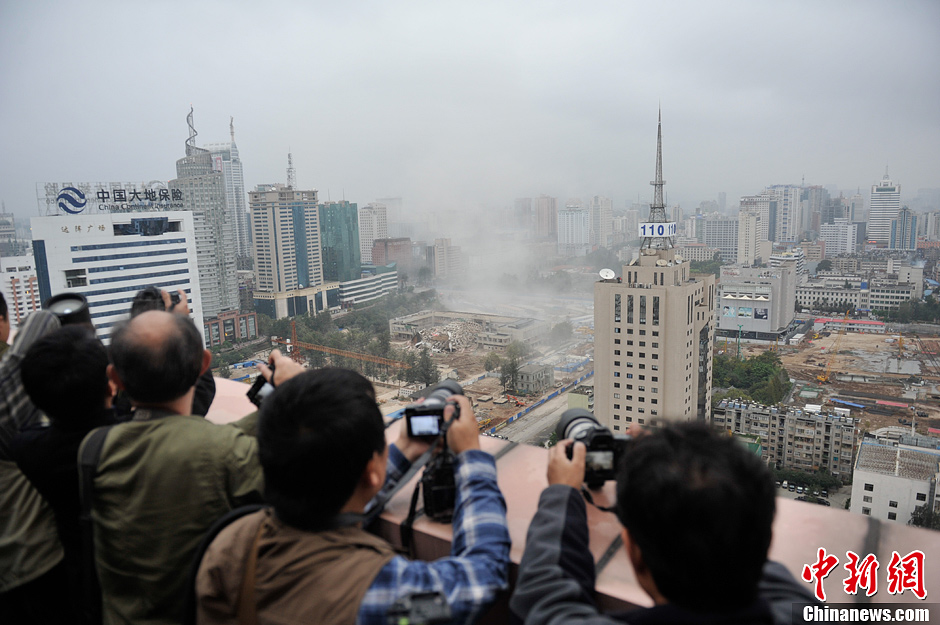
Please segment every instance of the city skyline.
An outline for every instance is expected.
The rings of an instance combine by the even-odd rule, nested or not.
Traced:
[[[887,166],[910,198],[921,188],[940,188],[940,162],[933,146],[940,140],[940,122],[933,105],[940,93],[940,6],[917,1],[890,13],[880,3],[862,2],[846,7],[797,2],[774,7],[732,3],[700,5],[679,2],[653,7],[601,3],[585,7],[480,4],[470,8],[447,4],[404,3],[395,7],[275,4],[221,11],[213,4],[178,5],[179,10],[101,3],[97,7],[9,5],[0,10],[0,48],[12,62],[0,74],[0,89],[20,95],[0,102],[0,139],[7,148],[0,162],[0,200],[18,217],[36,216],[35,183],[46,180],[170,180],[191,103],[202,145],[226,141],[234,117],[247,188],[283,180],[286,154],[293,151],[300,188],[318,188],[323,200],[350,200],[363,205],[383,197],[402,197],[405,212],[511,206],[515,197],[611,197],[614,209],[651,201],[648,130],[661,101],[670,149],[666,166],[675,181],[667,187],[666,204],[692,208],[725,192],[730,206],[770,185],[808,183],[848,190],[875,184]],[[26,43],[46,40],[73,42],[67,53]],[[291,90],[256,89],[257,82],[284,84],[290,80]],[[271,17],[287,29],[258,29]],[[143,33],[149,33],[147,51],[138,46]],[[89,35],[104,27],[108,37]]]

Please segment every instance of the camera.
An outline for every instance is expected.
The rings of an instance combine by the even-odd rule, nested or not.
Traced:
[[[563,413],[556,428],[557,440],[568,439],[583,443],[587,449],[586,458],[585,483],[591,488],[600,487],[605,481],[615,479],[617,467],[622,459],[627,443],[632,437],[620,434],[614,434],[606,427],[601,425],[590,411],[579,408],[571,408]],[[567,450],[568,457],[572,458],[573,450],[570,446]]]
[[[430,625],[448,623],[452,622],[451,612],[445,596],[440,592],[424,592],[407,595],[396,601],[388,611],[386,622],[390,625]]]
[[[58,319],[62,326],[74,324],[91,324],[91,317],[88,302],[84,295],[77,293],[61,293],[50,298],[43,303],[42,308],[54,314]]]
[[[429,440],[435,438],[441,433],[444,411],[451,396],[456,394],[463,395],[463,389],[458,383],[452,380],[446,380],[436,385],[423,402],[410,404],[406,407],[404,413],[408,436],[413,437]],[[459,406],[452,404],[455,410],[453,418],[459,418]]]
[[[258,407],[260,407],[264,399],[274,391],[274,383],[266,381],[263,375],[259,374],[246,394],[249,400]],[[275,365],[272,363],[268,365],[271,371],[271,380],[273,381],[274,377]]]

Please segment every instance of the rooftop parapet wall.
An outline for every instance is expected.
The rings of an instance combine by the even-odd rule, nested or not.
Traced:
[[[940,602],[940,532],[884,522],[844,511],[778,497],[770,557],[783,563],[798,580],[805,565],[815,564],[819,547],[839,558],[839,565],[824,583],[829,603],[923,603],[907,591],[899,596],[887,593],[885,571],[894,551],[903,556],[917,549],[925,553],[925,577],[929,602]],[[494,438],[482,437],[482,449],[497,456],[498,482],[507,502],[508,526],[512,543],[510,581],[514,583],[524,548],[527,530],[536,510],[540,493],[546,486],[547,451],[534,446],[518,445]],[[639,586],[623,549],[615,546],[621,527],[615,516],[588,505],[588,520],[590,528],[590,549],[597,563],[610,551],[609,561],[598,571],[596,587],[598,603],[605,609],[613,610],[652,605],[651,600]],[[842,585],[847,550],[863,557],[873,553],[882,565],[878,572],[878,592],[871,598],[860,592],[855,596],[845,594]],[[217,423],[232,422],[255,408],[244,396],[248,386],[242,383],[216,378],[217,395],[207,418]],[[432,522],[420,516],[414,524],[415,551],[418,558],[433,559],[450,554],[451,526]],[[399,527],[406,516],[417,477],[403,487],[387,506],[379,524],[379,533],[397,548],[401,546]],[[502,600],[480,622],[486,624],[508,622],[506,603]],[[597,505],[609,505],[615,498],[613,482],[609,482],[595,498]],[[397,425],[388,430],[389,442],[397,438]]]

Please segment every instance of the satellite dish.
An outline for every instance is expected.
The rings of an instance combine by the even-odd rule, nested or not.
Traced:
[[[599,274],[602,279],[607,280],[613,279],[615,277],[615,273],[612,269],[604,268],[600,270]]]
[[[656,266],[663,267],[668,265],[667,261],[663,259],[661,259],[656,261]]]
[[[684,261],[684,258],[681,256],[677,254],[676,254],[674,258],[677,263],[680,263]]]

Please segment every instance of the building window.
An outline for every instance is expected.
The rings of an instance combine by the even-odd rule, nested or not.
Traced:
[[[614,420],[620,420],[620,416],[616,414],[614,416]]]
[[[870,496],[863,496],[863,503],[872,503],[872,497]]]
[[[654,348],[658,348],[658,342],[654,342],[650,345]]]
[[[620,405],[618,404],[614,404],[614,406],[613,406],[615,410],[619,410],[620,409]]]
[[[639,344],[640,347],[644,347],[646,346],[646,342],[644,341],[640,341]]]
[[[626,376],[626,378],[631,379],[633,378],[633,374],[631,373],[627,373]]]
[[[615,388],[620,388],[620,384],[619,382],[615,382],[614,385]]]
[[[632,417],[628,416],[624,419],[628,422],[632,422]]]
[[[614,322],[621,322],[621,294],[615,294],[614,299]]]
[[[614,430],[615,430],[619,431],[620,430],[620,426],[618,425],[614,425]]]
[[[917,493],[916,496],[916,500],[919,501],[926,501],[926,494],[924,493]]]
[[[619,327],[615,327],[614,329],[614,333],[618,334],[621,333],[621,328]]]
[[[887,516],[888,519],[891,520],[896,520],[897,518],[897,516],[895,512],[889,512]]]
[[[615,355],[619,356],[621,352],[619,351],[621,350],[614,350],[614,355]]]
[[[626,355],[629,357],[633,357],[634,353],[632,351],[628,351]]]
[[[862,510],[862,514],[870,516],[871,514],[871,509],[867,507],[863,507]]]
[[[869,492],[873,492],[873,488],[874,488],[873,484],[867,483],[865,484],[864,485],[864,490]]]
[[[620,366],[620,361],[614,361],[614,366]]]
[[[898,502],[896,501],[889,501],[889,507],[893,508],[897,508],[898,506]]]
[[[621,342],[621,340],[619,339],[615,339],[614,342],[614,344],[620,344]]]
[[[618,393],[614,393],[614,399],[620,399],[620,394]]]

